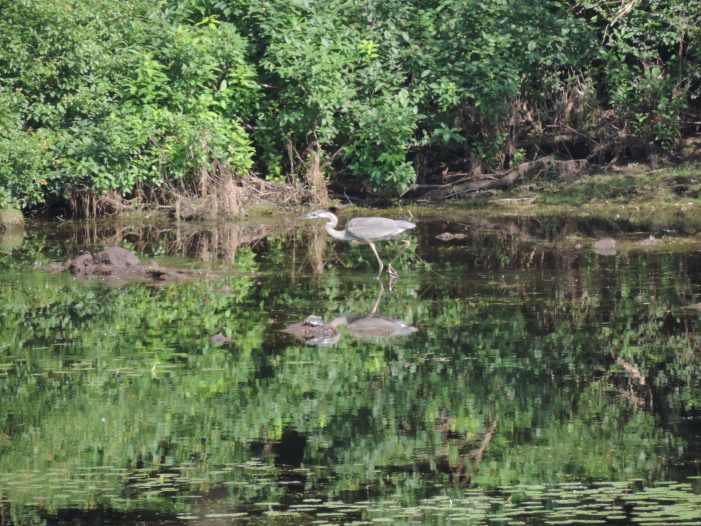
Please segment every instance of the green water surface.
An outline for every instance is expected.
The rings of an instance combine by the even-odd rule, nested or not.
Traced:
[[[547,221],[425,220],[408,237],[412,247],[394,263],[402,277],[395,283],[375,280],[375,261],[368,247],[339,244],[314,225],[289,223],[282,227],[223,225],[141,227],[78,223],[49,228],[37,223],[0,243],[0,524],[701,524],[701,312],[686,307],[701,300],[701,253],[694,246],[667,248],[666,240],[688,234],[675,225],[654,233],[638,225],[552,218]],[[114,244],[131,249],[144,261],[202,270],[202,277],[178,284],[82,282],[65,273],[47,272],[42,266]],[[324,320],[382,318],[418,329],[402,336],[364,337],[347,325],[339,327],[339,338],[320,346],[280,331],[314,314]],[[631,248],[604,257],[591,248],[592,241],[611,235]],[[379,246],[386,259],[400,252],[403,245],[393,241]],[[635,243],[652,235],[662,241],[636,250]],[[434,236],[446,232],[464,235],[444,242]]]

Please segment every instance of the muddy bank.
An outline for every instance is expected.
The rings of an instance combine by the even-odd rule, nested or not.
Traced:
[[[161,266],[152,261],[142,264],[138,257],[127,250],[120,247],[109,247],[104,250],[94,254],[86,253],[60,264],[49,265],[44,269],[59,272],[65,271],[69,272],[78,279],[86,281],[93,279],[98,279],[107,285],[118,286],[135,281],[144,281],[159,284],[181,282],[211,274],[199,270],[181,269]]]

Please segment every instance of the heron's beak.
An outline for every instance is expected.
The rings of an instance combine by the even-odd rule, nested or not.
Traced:
[[[310,212],[301,217],[300,219],[313,219],[317,217],[312,213],[314,212]]]

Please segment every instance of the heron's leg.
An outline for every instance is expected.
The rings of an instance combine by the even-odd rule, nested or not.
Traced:
[[[383,296],[384,292],[384,287],[382,281],[379,281],[378,294],[370,312],[371,315],[376,315],[377,309]]]
[[[402,240],[403,245],[404,243],[404,248],[398,253],[392,259],[388,265],[388,271],[392,277],[396,278],[400,277],[396,270],[392,267],[392,263],[406,251],[409,247],[411,243],[409,240]]]
[[[380,275],[381,275],[384,268],[384,265],[380,257],[374,244],[374,243],[370,242],[368,243],[374,254],[377,260],[379,265],[379,269],[377,277],[379,279]]]

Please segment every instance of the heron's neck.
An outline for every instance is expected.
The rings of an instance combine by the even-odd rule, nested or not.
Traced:
[[[325,224],[325,228],[328,234],[334,238],[340,240],[347,240],[351,239],[344,230],[334,230],[338,223],[338,217],[332,217],[334,218],[329,218],[328,222]]]

